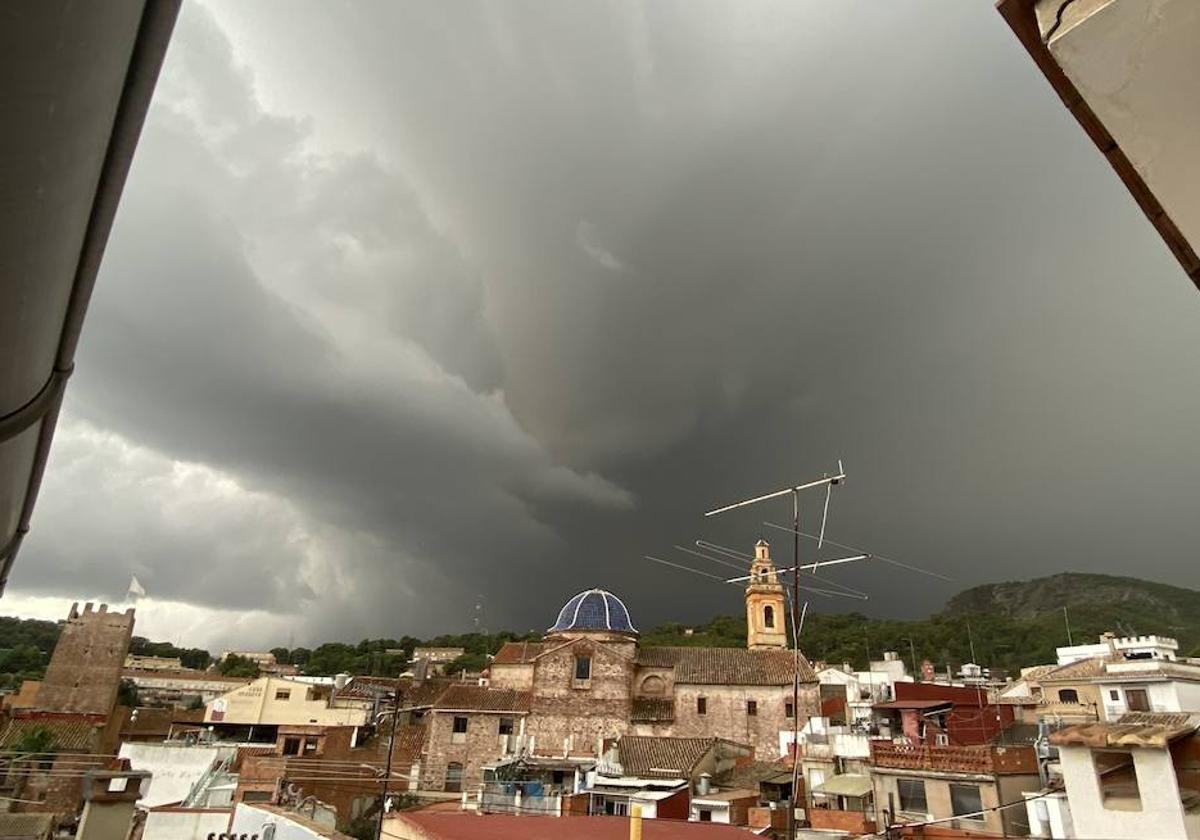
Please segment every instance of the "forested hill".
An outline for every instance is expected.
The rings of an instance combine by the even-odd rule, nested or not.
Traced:
[[[1177,638],[1181,655],[1200,655],[1200,591],[1130,578],[1091,574],[1066,573],[1027,581],[976,586],[953,597],[942,611],[925,619],[904,621],[871,619],[859,614],[809,614],[802,631],[801,646],[809,658],[864,667],[868,656],[878,660],[884,650],[895,650],[907,661],[929,659],[943,671],[947,663],[955,668],[971,659],[972,641],[978,663],[1015,672],[1020,666],[1054,662],[1056,647],[1067,644],[1067,620],[1075,644],[1095,642],[1100,634],[1109,630],[1120,635],[1157,634]],[[723,617],[693,629],[689,636],[680,625],[665,625],[643,633],[644,644],[711,644],[733,646],[745,643],[743,618]]]
[[[1090,574],[1065,573],[1029,581],[974,586],[953,597],[941,612],[924,619],[902,621],[870,618],[857,613],[829,614],[809,613],[802,630],[801,647],[810,659],[865,667],[868,658],[879,659],[885,650],[895,650],[908,662],[930,659],[940,670],[970,661],[973,641],[975,662],[1016,672],[1021,666],[1054,662],[1054,648],[1066,644],[1068,618],[1074,644],[1093,642],[1108,629],[1120,635],[1153,634],[1172,636],[1180,641],[1180,655],[1200,656],[1200,591],[1130,578]],[[425,641],[412,637],[363,640],[357,643],[330,642],[311,648],[273,648],[278,660],[292,663],[308,674],[395,674],[405,667],[415,645],[463,647],[467,652],[459,666],[476,670],[505,642],[533,636],[502,632],[439,636]],[[15,685],[20,679],[40,677],[60,631],[56,622],[0,617],[0,688]],[[644,645],[702,645],[736,647],[745,646],[745,616],[719,616],[706,623],[687,627],[673,622],[642,630],[641,640]],[[131,652],[180,657],[187,667],[207,668],[210,661],[208,652],[135,637]]]

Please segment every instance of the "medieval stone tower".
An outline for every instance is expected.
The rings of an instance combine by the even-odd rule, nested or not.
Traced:
[[[746,588],[747,632],[747,641],[749,649],[787,648],[785,612],[786,607],[784,586],[778,581],[777,573],[769,553],[769,543],[760,538],[755,547],[755,556],[750,569],[751,576]]]
[[[87,603],[81,613],[77,604],[73,605],[55,648],[37,696],[37,708],[46,711],[80,713],[109,716],[115,706],[121,679],[121,671],[130,645],[134,623],[134,610],[130,608],[124,612],[109,612],[106,604],[94,611],[92,603]]]

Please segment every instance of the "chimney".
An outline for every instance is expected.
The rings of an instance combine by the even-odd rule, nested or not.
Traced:
[[[697,796],[703,797],[709,795],[711,788],[711,775],[705,771],[697,778],[696,789]]]

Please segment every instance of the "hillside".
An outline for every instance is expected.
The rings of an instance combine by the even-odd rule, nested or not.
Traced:
[[[802,631],[801,646],[810,659],[865,667],[868,658],[879,659],[884,650],[896,650],[910,666],[927,658],[941,670],[972,660],[1015,673],[1021,666],[1054,662],[1054,648],[1068,643],[1062,607],[1067,606],[1074,643],[1093,643],[1101,633],[1170,635],[1180,641],[1180,654],[1200,656],[1200,592],[1132,578],[1090,574],[1065,573],[1029,581],[989,584],[969,588],[950,599],[943,611],[924,619],[903,621],[870,618],[859,613],[809,614]],[[292,662],[311,674],[355,673],[394,674],[403,668],[415,645],[460,646],[468,652],[461,666],[478,669],[505,641],[529,638],[528,634],[501,633],[442,636],[424,641],[413,638],[364,640],[355,645],[331,641],[313,648],[273,649],[280,661]],[[0,617],[0,688],[15,686],[22,679],[39,677],[60,631],[58,623]],[[704,624],[689,627],[674,622],[643,629],[641,640],[644,645],[696,645],[740,647],[745,645],[744,616],[719,616]],[[132,652],[181,657],[189,667],[208,666],[208,652],[134,638]]]
[[[910,664],[928,658],[941,670],[970,660],[1015,672],[1022,666],[1055,661],[1055,648],[1068,643],[1062,607],[1068,608],[1072,639],[1076,644],[1093,642],[1107,629],[1120,634],[1161,634],[1179,639],[1181,655],[1200,655],[1200,592],[1132,578],[1090,574],[1065,573],[1039,579],[976,586],[953,597],[942,611],[925,619],[904,621],[873,619],[860,614],[809,614],[803,629],[801,647],[810,658],[865,667],[868,656],[878,659],[884,650],[895,650]],[[664,625],[643,632],[643,642],[654,644],[706,644],[734,646],[746,643],[741,618],[723,617],[693,629],[688,636],[680,625]]]

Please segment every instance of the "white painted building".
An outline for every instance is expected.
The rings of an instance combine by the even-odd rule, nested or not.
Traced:
[[[1154,838],[1158,840],[1200,840],[1200,793],[1180,784],[1193,771],[1183,741],[1197,737],[1200,715],[1132,713],[1118,721],[1071,725],[1051,735],[1051,743],[1058,748],[1062,790],[1049,789],[1025,795],[1032,836],[1044,838],[1087,838],[1091,840],[1115,840],[1127,838]]]
[[[328,820],[320,816],[315,820],[304,815],[278,806],[261,804],[249,805],[240,802],[236,807],[228,831],[235,836],[270,838],[274,840],[326,840],[333,837],[345,837],[334,831],[331,814]]]
[[[160,806],[148,811],[142,834],[142,840],[206,840],[211,836],[219,836],[227,830],[232,812],[230,808],[218,809],[187,808],[175,806]]]
[[[1150,659],[1172,661],[1177,660],[1178,641],[1169,637],[1150,635],[1123,637],[1117,637],[1113,634],[1107,633],[1101,636],[1098,643],[1093,644],[1066,646],[1056,648],[1058,664],[1063,665],[1080,660],[1098,657],[1121,657],[1127,659]]]
[[[151,778],[141,786],[143,793],[138,805],[144,808],[177,804],[187,799],[194,787],[219,766],[230,761],[236,756],[237,746],[232,744],[221,745],[185,744],[181,742],[147,743],[127,742],[121,745],[118,757],[128,759],[133,770],[151,772]]]

